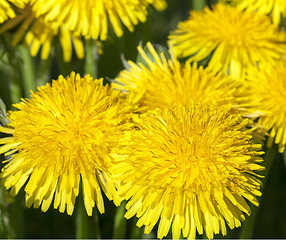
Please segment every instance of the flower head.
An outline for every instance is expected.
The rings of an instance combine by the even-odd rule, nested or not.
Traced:
[[[226,234],[226,223],[230,228],[239,227],[245,218],[244,213],[250,215],[250,209],[245,199],[258,206],[256,196],[260,196],[260,182],[253,171],[264,169],[258,164],[260,160],[260,145],[253,144],[250,130],[245,129],[247,119],[241,121],[240,115],[230,114],[227,108],[220,109],[215,106],[189,104],[188,106],[176,105],[169,107],[165,107],[143,115],[135,121],[138,131],[134,129],[125,146],[121,147],[114,156],[118,162],[117,166],[113,168],[117,179],[121,182],[118,192],[120,196],[128,201],[126,206],[127,210],[125,217],[129,218],[135,215],[139,218],[137,226],[145,225],[145,234],[149,233],[157,222],[159,222],[157,237],[161,238],[167,235],[171,226],[174,239],[179,239],[182,229],[183,236],[194,240],[197,230],[200,235],[205,231],[208,238],[213,238],[213,234]]]
[[[212,10],[207,7],[201,12],[192,11],[188,20],[179,23],[176,30],[169,35],[170,41],[174,48],[181,57],[189,57],[189,61],[199,61],[212,54],[211,59],[208,64],[209,68],[217,72],[218,71],[228,72],[234,79],[239,79],[245,75],[245,69],[249,66],[254,66],[258,63],[267,61],[272,63],[275,59],[279,59],[281,55],[286,54],[286,47],[285,42],[286,38],[286,34],[278,31],[277,26],[272,24],[269,17],[265,16],[249,11],[243,11],[224,4],[217,4]]]
[[[46,22],[55,22],[59,25],[66,24],[71,31],[75,32],[75,34],[89,38],[105,40],[107,36],[108,28],[108,21],[109,19],[117,36],[122,36],[123,32],[121,22],[131,31],[133,31],[134,27],[139,21],[144,22],[146,19],[148,5],[151,4],[161,10],[165,8],[166,4],[165,0],[114,0],[110,1],[102,0],[84,0],[80,1],[74,0],[31,0],[33,10],[36,17],[43,16]]]
[[[50,46],[54,37],[59,35],[61,44],[64,49],[64,61],[70,61],[72,54],[72,46],[71,42],[73,42],[77,55],[81,59],[84,55],[82,37],[86,39],[102,40],[106,40],[108,35],[109,29],[111,24],[115,34],[119,37],[123,35],[123,29],[122,24],[128,28],[128,30],[133,31],[135,25],[146,20],[150,4],[159,10],[165,9],[167,5],[165,0],[80,0],[30,0],[27,11],[30,11],[30,13],[22,25],[16,38],[15,43],[19,41],[23,35],[27,32],[26,40],[29,46],[31,45],[34,50],[30,50],[33,56],[37,53],[42,45],[45,52],[41,57],[46,59],[50,50]],[[30,25],[31,29],[27,30]]]
[[[198,67],[196,63],[192,65],[188,62],[181,64],[175,56],[171,59],[167,60],[164,53],[158,54],[151,43],[147,43],[148,55],[139,45],[138,50],[145,62],[145,66],[142,62],[137,64],[128,60],[129,69],[122,71],[112,84],[114,88],[119,89],[126,92],[131,102],[140,108],[151,109],[174,103],[186,105],[190,101],[207,104],[215,104],[218,106],[231,106],[234,110],[249,114],[254,112],[254,108],[256,108],[256,100],[249,94],[249,90],[244,87],[239,81],[233,80],[223,74],[218,74],[214,73],[207,68]]]
[[[271,13],[271,17],[273,21],[273,23],[278,25],[284,16],[285,18],[286,16],[286,4],[284,0],[275,0],[271,1],[267,0],[230,0],[235,4],[236,4],[239,9],[246,9],[252,11],[256,11],[259,13],[264,14],[266,15]]]
[[[88,75],[83,78],[73,72],[66,78],[60,76],[52,85],[48,84],[39,88],[37,92],[33,93],[30,100],[24,99],[14,106],[20,110],[11,112],[7,116],[10,122],[9,127],[1,127],[0,132],[13,134],[14,136],[0,139],[0,144],[4,144],[0,149],[0,153],[13,154],[2,170],[1,176],[5,189],[11,189],[11,195],[16,195],[22,186],[27,183],[25,187],[26,197],[26,204],[29,208],[32,204],[37,208],[41,205],[42,211],[47,211],[54,197],[54,208],[59,208],[60,213],[66,210],[68,214],[72,214],[75,204],[75,200],[79,193],[79,185],[81,180],[82,184],[84,203],[88,215],[92,215],[92,210],[96,203],[98,210],[104,213],[104,207],[101,188],[109,199],[114,199],[115,187],[108,170],[111,159],[109,155],[110,149],[116,146],[124,130],[130,126],[126,121],[129,107],[119,100],[119,92],[113,90],[108,86],[103,86],[102,80],[94,80]]]
[[[286,60],[281,60],[274,63],[273,65],[269,64],[262,65],[261,67],[249,69],[246,76],[247,82],[249,84],[253,97],[259,100],[260,104],[259,108],[266,113],[259,118],[258,124],[270,131],[267,145],[270,147],[275,139],[275,144],[279,144],[279,152],[283,152],[285,147],[286,139],[286,72]]]

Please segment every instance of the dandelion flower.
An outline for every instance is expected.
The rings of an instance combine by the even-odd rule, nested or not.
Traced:
[[[36,17],[44,15],[44,19],[48,22],[52,21],[56,22],[60,25],[64,23],[73,31],[78,35],[85,36],[83,37],[96,39],[100,37],[101,40],[106,40],[108,29],[108,19],[109,19],[117,36],[122,36],[123,32],[121,22],[131,31],[133,31],[134,27],[139,21],[144,22],[146,19],[148,6],[150,3],[162,11],[166,6],[165,0],[114,0],[110,1],[102,0],[84,0],[80,1],[74,0],[30,0],[33,6],[32,8],[35,13]]]
[[[276,144],[279,144],[279,152],[283,152],[285,147],[286,137],[286,94],[285,96],[286,88],[286,64],[285,60],[281,60],[276,62],[272,65],[268,64],[263,65],[258,68],[249,69],[247,73],[247,81],[252,91],[253,97],[260,100],[260,108],[266,113],[260,117],[258,121],[258,125],[270,130],[270,133],[267,144],[270,148],[274,140]]]
[[[233,110],[238,111],[247,115],[254,114],[254,109],[257,109],[256,99],[251,96],[248,89],[238,81],[234,80],[223,74],[215,74],[207,68],[205,70],[202,66],[198,67],[196,63],[192,65],[188,62],[181,64],[175,56],[171,59],[166,59],[165,53],[157,53],[151,43],[147,43],[148,54],[139,45],[138,50],[146,64],[140,63],[137,64],[128,60],[129,69],[123,70],[113,82],[112,85],[114,88],[119,89],[126,93],[132,103],[142,109],[152,109],[174,103],[186,105],[190,100],[197,103],[214,104],[218,106],[232,106]]]
[[[244,78],[245,70],[248,66],[254,66],[258,63],[267,61],[272,62],[286,53],[286,47],[285,42],[286,38],[286,34],[278,31],[277,26],[272,24],[270,18],[250,11],[243,11],[224,4],[217,4],[212,10],[207,7],[201,12],[192,11],[188,20],[179,23],[176,30],[169,35],[170,42],[178,53],[180,57],[189,57],[189,61],[199,61],[212,54],[211,58],[208,65],[211,70],[218,71],[228,72],[230,76],[236,79]]]
[[[236,4],[239,9],[246,9],[252,11],[256,11],[259,13],[264,14],[266,15],[271,13],[271,18],[272,16],[273,23],[279,25],[280,22],[282,18],[286,16],[286,4],[285,0],[271,0],[273,1],[265,0],[232,0],[233,3]]]
[[[248,119],[242,121],[239,115],[229,114],[226,108],[220,109],[216,107],[205,105],[191,105],[186,106],[178,105],[165,107],[141,116],[136,122],[138,129],[131,132],[131,140],[114,155],[118,164],[113,169],[116,177],[121,183],[118,194],[127,201],[125,218],[130,218],[135,215],[139,218],[136,226],[145,225],[145,234],[149,233],[157,222],[159,222],[157,237],[162,238],[167,235],[172,224],[173,239],[179,239],[182,231],[183,236],[193,240],[196,235],[196,231],[200,234],[206,233],[207,237],[211,238],[220,232],[226,236],[226,223],[230,228],[239,227],[245,219],[245,214],[250,215],[250,209],[245,199],[258,206],[256,197],[261,195],[259,190],[261,183],[256,177],[255,171],[264,169],[257,163],[261,161],[260,145],[252,144],[251,130],[244,129]]]
[[[66,211],[70,216],[73,212],[76,198],[79,193],[79,186],[81,180],[85,207],[88,215],[92,215],[92,210],[96,203],[99,212],[104,212],[104,206],[101,189],[109,199],[113,199],[115,192],[115,187],[108,170],[111,159],[109,155],[110,149],[116,145],[124,130],[130,126],[125,120],[128,115],[128,107],[119,100],[119,92],[111,90],[109,86],[103,86],[102,80],[94,80],[88,75],[83,78],[73,72],[66,78],[61,76],[51,84],[38,88],[38,92],[32,93],[31,100],[24,99],[14,106],[20,110],[8,113],[9,127],[1,127],[0,131],[14,136],[0,139],[0,144],[4,144],[0,149],[0,153],[5,153],[11,157],[3,168],[1,174],[2,181],[6,189],[11,189],[11,193],[14,197],[25,183],[26,201],[26,207],[34,205],[37,209],[41,204],[41,210],[45,212],[49,207],[54,198],[54,208],[58,208],[60,212]]]
[[[158,10],[162,10],[166,8],[167,4],[165,0],[85,0],[80,1],[76,0],[30,0],[29,5],[25,12],[27,16],[23,22],[13,44],[18,43],[26,33],[25,40],[27,45],[31,47],[31,55],[36,55],[42,45],[43,49],[42,58],[45,59],[49,56],[50,46],[54,37],[59,36],[63,50],[64,60],[67,62],[71,60],[72,52],[72,42],[78,58],[83,58],[84,54],[82,38],[98,40],[106,40],[108,35],[109,29],[111,24],[115,34],[119,37],[123,35],[123,29],[122,24],[128,28],[128,30],[133,31],[135,26],[140,22],[146,21],[149,6],[152,5]]]

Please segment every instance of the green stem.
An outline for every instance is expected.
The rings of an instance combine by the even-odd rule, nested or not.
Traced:
[[[195,10],[199,11],[203,9],[207,4],[207,1],[205,0],[192,0],[192,9]]]
[[[143,234],[143,230],[142,226],[140,229],[137,225],[136,227],[137,219],[133,218],[132,221],[131,235],[130,238],[133,239],[141,239]]]
[[[21,86],[21,82],[19,78],[15,76],[12,77],[11,92],[11,102],[12,104],[20,102],[21,96],[22,98]]]
[[[85,40],[86,53],[85,60],[85,74],[90,74],[93,78],[97,78],[98,72],[97,60],[98,62],[97,46],[95,40],[91,39],[86,39],[88,40]]]
[[[22,61],[21,66],[21,74],[23,81],[23,83],[24,93],[26,97],[29,97],[31,93],[30,92],[31,90],[35,91],[36,89],[36,85],[35,72],[33,60],[30,54],[28,49],[21,45],[21,46],[18,47],[20,56],[21,56]]]
[[[46,60],[41,60],[39,66],[37,77],[37,82],[36,80],[37,86],[42,86],[46,84],[49,80],[50,72],[51,63],[51,59],[50,57]]]
[[[242,226],[240,235],[240,239],[249,239],[252,237],[256,221],[258,210],[259,212],[259,207],[253,206],[251,206],[251,214],[247,219]],[[264,186],[267,181],[271,167],[273,161],[277,153],[277,148],[275,145],[273,146],[267,150],[266,155],[264,161],[265,172],[265,176],[262,180],[262,184],[261,191],[263,193]],[[261,202],[263,199],[260,200],[260,201]]]
[[[124,202],[122,202],[120,206],[116,208],[115,216],[114,227],[113,238],[116,239],[123,239],[127,236],[125,236],[126,232],[126,227],[127,221],[124,217],[125,211],[126,213],[125,207],[126,203]]]
[[[89,235],[88,226],[88,218],[84,205],[82,194],[81,193],[78,197],[78,201],[76,217],[76,238],[79,239],[87,239]]]
[[[96,239],[100,239],[101,238],[101,234],[99,222],[99,212],[97,211],[95,211],[94,216],[94,226],[91,227],[93,228],[95,232],[94,236]]]
[[[100,229],[99,224],[99,214],[96,210],[93,212],[94,216],[93,218],[89,217],[86,212],[82,195],[81,193],[78,197],[78,202],[76,216],[76,239],[82,239],[93,238],[100,239],[101,237]]]
[[[11,204],[10,209],[10,214],[9,218],[10,220],[10,224],[13,229],[15,233],[14,239],[15,238],[24,238],[24,231],[25,225],[24,227],[25,222],[24,217],[24,210],[23,212],[24,207],[25,195],[23,191],[20,193],[14,198],[14,202]]]

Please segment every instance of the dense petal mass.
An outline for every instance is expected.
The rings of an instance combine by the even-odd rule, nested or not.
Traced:
[[[273,65],[269,64],[265,64],[258,68],[253,68],[248,70],[247,78],[249,86],[251,86],[251,91],[253,96],[261,102],[259,108],[263,110],[267,114],[265,114],[259,118],[258,124],[270,131],[268,142],[268,146],[269,148],[272,144],[274,140],[276,144],[279,144],[279,151],[282,152],[284,151],[286,140],[286,93],[286,60],[281,60],[274,63]]]
[[[189,57],[189,61],[199,61],[212,54],[211,59],[208,65],[211,70],[227,72],[234,78],[238,79],[244,76],[246,67],[250,66],[254,66],[258,63],[267,61],[272,62],[286,53],[286,46],[285,44],[286,36],[285,32],[279,32],[277,26],[272,24],[270,18],[251,11],[243,11],[233,7],[223,4],[217,4],[211,9],[207,7],[201,12],[192,11],[188,20],[179,23],[176,30],[169,35],[170,42],[181,57]]]
[[[109,155],[110,149],[116,146],[124,131],[129,125],[126,120],[130,108],[119,99],[119,92],[113,90],[108,86],[103,86],[102,80],[94,80],[88,75],[83,78],[73,72],[66,78],[59,76],[58,80],[39,88],[37,92],[33,93],[30,100],[24,99],[14,106],[20,110],[8,113],[9,127],[0,127],[0,131],[14,136],[0,139],[0,144],[4,144],[0,149],[0,153],[12,154],[12,157],[4,167],[1,174],[2,181],[6,189],[11,189],[11,194],[15,196],[25,183],[26,201],[27,206],[41,207],[42,211],[46,211],[54,198],[54,208],[58,208],[61,213],[66,210],[68,214],[72,214],[79,191],[81,180],[85,207],[88,215],[92,215],[92,210],[96,203],[100,213],[104,212],[104,207],[101,188],[109,199],[114,199],[115,187],[108,170],[111,159]]]
[[[247,120],[242,121],[239,115],[229,114],[229,110],[206,105],[195,105],[191,104],[187,106],[175,105],[141,115],[136,121],[137,128],[130,135],[125,144],[113,156],[118,162],[117,166],[113,168],[114,174],[121,183],[118,192],[120,196],[127,201],[125,218],[129,218],[135,215],[139,218],[137,226],[145,225],[145,233],[149,233],[158,221],[159,223],[157,237],[161,238],[167,235],[171,227],[174,239],[179,239],[182,231],[183,236],[193,240],[197,232],[202,235],[204,231],[209,239],[219,232],[226,235],[226,223],[230,228],[239,227],[245,219],[244,213],[250,215],[250,209],[245,199],[258,206],[256,196],[260,196],[260,181],[256,178],[257,174],[253,171],[264,169],[257,163],[261,161],[260,145],[252,143],[251,131],[245,128]]]
[[[192,65],[188,62],[181,64],[174,54],[172,59],[167,59],[163,53],[157,53],[151,43],[147,43],[148,55],[139,45],[138,50],[146,64],[140,63],[136,64],[129,60],[129,69],[123,70],[112,84],[114,88],[119,89],[127,93],[131,102],[141,108],[150,109],[173,103],[182,104],[187,104],[190,100],[201,103],[208,104],[212,103],[221,106],[232,106],[232,110],[239,111],[247,115],[254,114],[254,109],[258,109],[256,105],[256,99],[252,97],[248,89],[239,81],[233,80],[223,74],[218,74],[214,73],[207,68],[198,67],[196,63]]]

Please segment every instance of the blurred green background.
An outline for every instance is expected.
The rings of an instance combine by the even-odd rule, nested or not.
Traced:
[[[105,198],[106,213],[100,215],[96,208],[92,217],[87,217],[83,208],[81,196],[77,199],[76,210],[72,216],[60,213],[52,207],[45,213],[33,208],[27,209],[24,204],[25,198],[23,188],[15,198],[10,197],[8,192],[0,188],[0,238],[131,238],[156,238],[156,228],[148,236],[143,233],[144,228],[139,229],[135,226],[137,219],[133,218],[129,220],[124,219],[124,206],[115,209],[114,204]],[[30,97],[30,90],[36,90],[37,85],[42,85],[46,82],[57,78],[59,74],[68,75],[72,70],[83,75],[89,72],[84,59],[79,61],[74,54],[71,63],[63,63],[62,58],[61,47],[55,38],[54,55],[47,61],[40,60],[40,55],[34,58],[30,56],[28,50],[21,45],[13,48],[9,45],[13,36],[13,31],[0,35],[0,97],[5,103],[8,110],[12,109],[11,104],[20,101],[20,97]],[[123,37],[117,38],[114,34],[110,34],[108,40],[102,43],[102,54],[96,57],[98,62],[97,66],[91,66],[97,69],[97,77],[114,78],[123,69],[122,56],[128,60],[136,60],[137,52],[136,48],[140,42],[144,45],[148,41],[166,46],[167,37],[170,31],[174,30],[178,22],[186,20],[191,9],[201,10],[205,5],[212,5],[216,1],[192,0],[168,0],[168,7],[164,12],[159,12],[150,7],[147,21],[136,26],[134,32],[129,32],[125,27]],[[256,213],[251,217],[247,219],[243,227],[232,230],[228,229],[228,235],[224,237],[219,235],[214,238],[286,238],[286,154],[279,154],[274,146],[271,153],[274,158],[273,163],[265,162],[268,167],[259,208],[252,207]],[[199,239],[205,236],[198,236]],[[244,232],[241,236],[242,228]],[[0,160],[3,161],[3,155]]]

